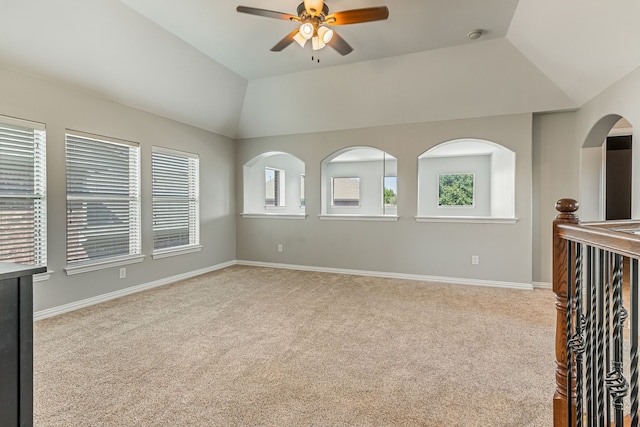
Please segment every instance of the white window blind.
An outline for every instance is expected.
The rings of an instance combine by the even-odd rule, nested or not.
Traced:
[[[154,147],[152,151],[153,209],[153,231],[154,251],[199,245],[199,159],[197,155],[162,148]]]
[[[0,261],[11,262],[40,266],[46,266],[46,134],[44,125],[12,118],[0,117]]]
[[[334,177],[332,181],[332,205],[337,206],[359,206],[360,202],[360,177]]]
[[[67,265],[83,263],[100,262],[115,258],[141,254],[139,163],[139,149],[138,144],[107,138],[73,132],[66,135],[67,209]]]

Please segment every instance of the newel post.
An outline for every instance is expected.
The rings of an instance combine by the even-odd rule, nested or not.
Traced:
[[[556,295],[556,310],[557,314],[555,347],[556,363],[556,388],[553,399],[553,405],[554,427],[565,427],[568,423],[567,369],[567,351],[566,322],[567,286],[567,241],[559,237],[558,230],[558,224],[578,223],[579,219],[575,213],[578,209],[578,201],[571,199],[561,199],[556,204],[557,216],[553,223],[553,284],[553,290]]]

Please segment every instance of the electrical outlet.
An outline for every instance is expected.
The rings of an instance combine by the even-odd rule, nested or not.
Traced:
[[[282,251],[283,253],[283,246],[282,244],[278,244],[277,247],[277,251],[281,253]]]
[[[119,269],[119,278],[122,279],[126,278],[126,268],[123,267]]]
[[[478,265],[479,263],[479,256],[475,255],[474,254],[471,258],[471,263],[474,265]]]

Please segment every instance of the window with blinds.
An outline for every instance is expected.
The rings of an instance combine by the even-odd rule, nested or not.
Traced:
[[[185,248],[199,246],[199,159],[197,155],[153,146],[152,153],[153,213],[153,232],[154,252],[159,252]]]
[[[0,261],[20,263],[45,267],[47,261],[46,244],[46,132],[43,124],[5,117],[0,117]]]
[[[265,170],[265,207],[278,207],[285,206],[284,189],[285,178],[284,180],[285,171],[267,167]]]
[[[67,265],[99,263],[110,260],[138,255],[141,254],[139,162],[139,146],[135,143],[74,132],[66,135],[67,212]]]

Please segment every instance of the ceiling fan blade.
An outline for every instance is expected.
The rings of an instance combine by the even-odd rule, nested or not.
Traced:
[[[323,10],[324,5],[323,0],[304,0],[304,6],[306,10],[309,14],[313,16],[317,16],[320,15]]]
[[[377,7],[358,9],[343,11],[330,14],[326,17],[325,22],[330,25],[343,25],[367,22],[387,19],[389,15],[389,9],[385,6]]]
[[[276,52],[282,51],[282,50],[288,46],[294,41],[294,37],[298,32],[299,31],[296,27],[296,29],[287,35],[271,48],[271,51]]]
[[[236,7],[237,12],[238,12],[277,19],[293,21],[299,21],[299,17],[297,16],[281,12],[273,11],[251,7],[241,6]]]
[[[352,52],[353,48],[340,36],[335,31],[331,39],[327,44],[330,46],[343,56],[348,54]]]

